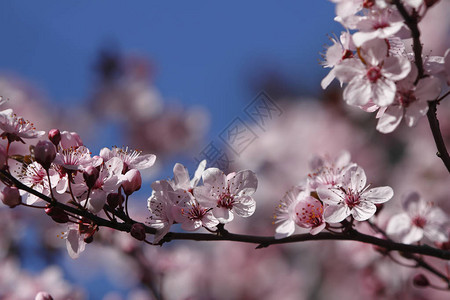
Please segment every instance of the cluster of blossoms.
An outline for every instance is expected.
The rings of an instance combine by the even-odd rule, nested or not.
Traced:
[[[341,23],[347,30],[341,33],[340,39],[332,39],[333,44],[327,50],[325,56],[324,67],[332,69],[322,81],[322,88],[326,88],[334,78],[338,79],[341,85],[347,84],[344,90],[343,97],[347,104],[358,107],[368,112],[378,111],[376,116],[378,120],[377,130],[383,133],[389,133],[395,130],[403,118],[409,127],[413,127],[428,110],[428,101],[437,99],[441,92],[441,85],[450,84],[450,65],[449,48],[443,56],[435,56],[415,57],[414,51],[407,48],[411,43],[411,34],[396,3],[415,19],[421,20],[429,7],[437,1],[420,0],[390,1],[332,0],[338,4],[336,10],[337,16],[335,20]],[[415,61],[420,58],[424,63]]]
[[[364,170],[355,163],[351,162],[349,152],[344,152],[334,159],[327,157],[316,157],[311,161],[310,166],[313,172],[308,174],[307,178],[298,185],[290,189],[281,200],[276,210],[273,223],[277,224],[275,238],[283,238],[293,234],[297,226],[308,229],[311,234],[315,235],[325,229],[340,228],[332,225],[336,223],[353,225],[353,220],[360,221],[366,221],[376,214],[379,207],[392,198],[394,194],[392,188],[388,186],[369,188]],[[422,200],[416,192],[412,192],[404,197],[403,206],[403,212],[393,216],[388,222],[386,232],[390,237],[408,244],[422,241],[424,237],[429,241],[439,244],[448,242],[448,230],[449,220],[447,214],[439,208]]]
[[[316,234],[325,229],[328,223],[340,223],[350,216],[356,221],[365,221],[372,217],[377,211],[377,204],[381,204],[393,198],[393,190],[388,186],[373,188],[367,185],[365,172],[360,166],[350,161],[350,156],[348,152],[344,152],[335,159],[327,157],[317,157],[311,161],[312,172],[305,181],[289,190],[281,200],[274,215],[274,223],[277,224],[275,238],[282,238],[292,235],[295,230],[295,225],[309,229],[311,234]]]
[[[217,168],[211,168],[205,169],[207,161],[203,160],[199,165],[191,180],[187,169],[182,165],[178,163],[173,167],[174,176],[172,180],[165,180],[157,181],[152,184],[153,191],[148,200],[148,208],[152,214],[149,219],[150,226],[158,230],[153,243],[158,243],[169,230],[172,224],[177,223],[181,224],[182,229],[192,231],[203,227],[210,230],[215,229],[217,225],[231,222],[235,215],[242,217],[249,217],[255,212],[255,200],[251,197],[256,190],[258,182],[254,172],[247,170],[231,173],[227,175]],[[203,185],[198,185],[201,178]]]

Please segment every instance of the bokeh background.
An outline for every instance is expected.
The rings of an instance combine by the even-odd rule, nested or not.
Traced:
[[[319,62],[329,35],[339,35],[342,27],[334,21],[334,5],[329,1],[135,1],[21,1],[5,0],[0,3],[0,93],[11,100],[7,104],[45,130],[56,127],[62,130],[77,131],[92,152],[97,153],[103,147],[129,145],[145,152],[157,154],[157,164],[146,174],[143,188],[136,196],[134,209],[138,219],[146,220],[145,207],[152,180],[171,177],[174,162],[183,162],[193,173],[199,153],[212,141],[234,161],[227,167],[230,171],[249,168],[257,172],[260,186],[257,194],[258,210],[254,218],[231,225],[229,229],[237,232],[272,235],[271,217],[275,206],[286,190],[303,179],[308,173],[308,161],[316,154],[336,154],[343,150],[350,150],[354,161],[362,165],[374,184],[391,184],[400,196],[413,186],[436,202],[448,203],[448,176],[434,155],[434,146],[424,119],[414,131],[403,128],[388,137],[377,133],[371,116],[345,107],[340,98],[341,92],[336,84],[325,92],[320,89],[320,81],[327,73]],[[42,215],[19,208],[13,212],[1,206],[3,229],[0,245],[0,298],[11,290],[11,282],[22,282],[7,299],[31,299],[27,291],[47,289],[58,295],[58,299],[153,299],[164,296],[168,299],[303,299],[329,299],[330,295],[355,299],[399,298],[438,299],[442,294],[410,290],[411,272],[392,264],[369,247],[354,244],[336,243],[274,247],[255,253],[252,246],[229,243],[214,245],[203,243],[172,243],[161,248],[139,246],[127,237],[107,231],[76,261],[69,259],[63,241],[55,237],[62,227],[55,227]],[[442,55],[449,46],[449,1],[444,0],[433,10],[423,28],[426,52],[433,48],[432,55]],[[258,138],[240,155],[233,154],[217,137],[235,117],[240,117],[256,131]],[[244,109],[263,90],[281,107],[283,113],[272,121],[270,130],[263,131],[245,115]],[[442,120],[446,138],[450,139],[450,122]],[[339,288],[355,282],[360,286],[352,290]],[[394,282],[386,280],[394,271],[396,275]],[[399,197],[391,214],[400,208]]]

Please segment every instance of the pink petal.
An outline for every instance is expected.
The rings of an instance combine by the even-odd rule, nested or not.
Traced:
[[[343,95],[344,100],[350,105],[359,106],[363,106],[371,100],[372,96],[372,91],[370,82],[366,78],[362,76],[358,76],[353,78],[344,90]],[[374,101],[375,105],[377,103]]]
[[[377,204],[383,203],[389,200],[393,197],[394,193],[392,188],[388,186],[384,186],[382,187],[378,187],[370,189],[364,192],[361,196],[368,201],[372,203]]]
[[[287,220],[279,224],[275,230],[275,239],[279,239],[287,237],[293,234],[295,230],[295,224],[293,220]]]
[[[373,103],[379,106],[387,106],[393,103],[393,102],[395,98],[396,90],[396,86],[394,82],[390,80],[384,78],[380,78],[376,83],[369,85],[371,88],[371,99]]]
[[[258,182],[255,173],[249,170],[245,170],[239,172],[234,175],[228,183],[230,190],[231,194],[238,195],[252,195],[256,190]]]
[[[255,211],[256,205],[255,201],[252,197],[248,196],[242,196],[236,198],[237,203],[234,204],[232,210],[239,216],[244,217],[248,217],[252,215]]]

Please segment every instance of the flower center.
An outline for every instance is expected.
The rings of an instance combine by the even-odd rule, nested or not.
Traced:
[[[416,226],[416,227],[423,228],[425,227],[423,226],[425,226],[427,222],[425,218],[419,215],[417,216],[415,216],[412,220],[412,224]]]
[[[234,202],[235,204],[234,197],[234,196],[228,193],[223,193],[225,194],[220,195],[217,205],[217,207],[224,207],[231,210],[233,207]]]
[[[375,2],[375,0],[364,0],[363,5],[364,8],[368,9],[374,6]]]
[[[372,66],[367,72],[367,77],[371,83],[376,83],[379,78],[381,78],[381,72],[380,68],[376,66]]]
[[[182,214],[187,215],[187,218],[191,220],[201,220],[206,214],[209,210],[202,207],[197,203],[195,203],[187,210],[183,209],[181,210]]]
[[[343,54],[341,59],[343,60],[348,58],[352,58],[353,56],[353,52],[347,49],[348,50],[345,50]]]
[[[360,198],[359,194],[356,194],[351,193],[347,194],[344,200],[346,204],[350,209],[356,206],[360,203]]]
[[[398,100],[401,106],[406,107],[407,107],[412,103],[418,99],[415,96],[413,91],[409,90],[410,91],[403,92],[399,91],[397,97]]]

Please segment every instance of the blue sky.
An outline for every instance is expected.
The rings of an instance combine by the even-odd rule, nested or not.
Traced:
[[[248,75],[254,76],[268,67],[280,71],[292,84],[308,87],[310,92],[319,92],[319,80],[326,72],[318,65],[319,53],[328,41],[326,34],[340,31],[340,26],[333,21],[334,5],[328,1],[165,1],[138,1],[126,2],[118,0],[74,1],[26,1],[8,0],[1,2],[0,35],[2,39],[0,50],[0,71],[16,74],[30,81],[44,91],[51,100],[73,106],[86,99],[93,85],[93,65],[99,51],[105,44],[112,43],[118,46],[123,53],[136,53],[151,59],[156,66],[155,84],[166,98],[175,99],[187,105],[202,105],[211,112],[214,120],[212,131],[217,132],[250,101],[256,93],[248,87]]]

